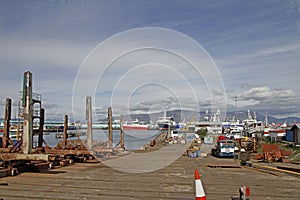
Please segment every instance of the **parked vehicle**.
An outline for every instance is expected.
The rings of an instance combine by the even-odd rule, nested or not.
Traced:
[[[234,150],[235,144],[233,140],[229,140],[227,139],[223,136],[219,136],[217,139],[216,144],[214,148],[212,148],[211,153],[213,156],[220,157],[234,157]]]

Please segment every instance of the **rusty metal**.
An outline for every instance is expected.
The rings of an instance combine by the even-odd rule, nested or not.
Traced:
[[[9,149],[9,153],[14,153],[20,151],[22,143],[22,139],[20,140],[19,140]]]
[[[252,166],[252,167],[243,166],[243,168],[254,170],[261,172],[270,174],[276,176],[282,176],[280,174],[276,173],[270,171],[257,168]]]
[[[7,98],[6,101],[5,113],[4,126],[4,131],[2,139],[2,146],[3,148],[7,148],[9,144],[9,131],[11,116],[11,99]]]
[[[0,153],[0,158],[2,161],[6,161],[21,160],[39,160],[48,161],[49,157],[49,155],[47,154],[28,154],[12,153],[2,153],[1,155]]]
[[[222,164],[207,164],[207,167],[214,168],[241,168],[241,166],[237,165]]]
[[[23,133],[21,139],[14,144],[12,142],[9,138],[9,122],[11,118],[11,99],[6,99],[5,126],[3,148],[0,149],[0,177],[12,175],[15,175],[20,172],[31,171],[37,171],[39,172],[48,170],[49,166],[59,165],[63,166],[74,162],[85,162],[88,160],[92,161],[96,159],[85,147],[83,143],[73,145],[68,142],[69,145],[66,149],[67,143],[68,116],[65,114],[64,125],[64,149],[49,148],[47,145],[43,146],[44,139],[43,138],[43,131],[45,110],[41,106],[41,95],[35,94],[32,93],[32,75],[29,71],[24,73],[24,79],[22,101],[22,106],[19,100],[18,113],[18,132],[21,121],[20,118],[23,118]],[[37,147],[33,148],[33,134],[38,134],[38,143]],[[39,119],[39,129],[33,130],[33,123],[35,119]],[[99,152],[109,152],[113,149],[103,149]],[[11,147],[7,148],[9,143],[11,143]],[[90,114],[92,114],[91,109],[90,110]]]
[[[300,168],[291,167],[285,166],[277,166],[278,169],[281,169],[290,171],[300,173]]]
[[[281,169],[273,167],[256,164],[253,164],[253,166],[257,168],[261,168],[269,170],[277,171],[278,172],[282,172],[286,173],[300,176],[300,173],[289,170]]]
[[[264,144],[262,147],[262,154],[260,155],[255,155],[256,159],[261,159],[261,157],[264,161],[269,162],[283,161],[283,159],[286,155],[287,156],[291,155],[292,151],[282,149],[281,150],[277,144]]]

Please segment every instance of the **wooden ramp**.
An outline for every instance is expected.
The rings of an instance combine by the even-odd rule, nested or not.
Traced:
[[[146,173],[159,170],[171,164],[184,154],[186,150],[190,144],[174,144],[165,146],[160,149],[155,151],[147,152],[136,153],[132,152],[128,155],[116,158],[103,161],[104,164],[114,169],[130,173]]]

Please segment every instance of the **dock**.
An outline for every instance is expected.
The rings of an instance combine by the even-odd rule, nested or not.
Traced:
[[[86,111],[88,128],[86,141],[68,140],[68,115],[64,116],[64,127],[63,140],[54,148],[46,146],[43,137],[44,110],[41,106],[41,98],[32,98],[32,78],[30,72],[25,72],[24,77],[24,83],[31,83],[25,85],[23,106],[24,110],[22,115],[23,127],[22,137],[15,143],[11,141],[9,133],[9,122],[11,118],[11,99],[6,100],[5,125],[0,152],[0,200],[31,199],[58,199],[62,200],[73,199],[83,200],[94,199],[144,199],[179,199],[184,200],[195,199],[195,173],[199,184],[199,173],[206,199],[229,199],[233,196],[238,196],[241,186],[246,186],[250,188],[250,199],[262,200],[269,199],[275,200],[284,199],[295,200],[300,198],[300,167],[291,163],[279,163],[280,167],[270,159],[262,164],[258,162],[243,166],[234,158],[219,158],[209,155],[214,144],[204,144],[201,140],[194,138],[192,141],[182,138],[171,141],[169,132],[163,132],[140,150],[130,151],[125,150],[123,129],[120,125],[120,141],[113,145],[112,116],[112,109],[108,107],[108,140],[97,143],[93,140],[92,129],[92,108],[90,96],[86,98]],[[36,133],[33,130],[32,119],[39,119],[39,128]],[[34,134],[38,135],[38,145],[34,148],[32,139]],[[31,107],[35,102],[38,112],[33,112]]]
[[[6,177],[0,179],[0,198],[5,200],[10,199],[113,199],[195,199],[194,172],[197,168],[199,171],[207,199],[230,199],[238,194],[239,187],[243,185],[249,186],[251,192],[250,199],[254,199],[258,200],[269,199],[275,200],[284,199],[294,200],[299,199],[300,193],[300,177],[280,172],[276,176],[272,174],[250,169],[246,167],[214,168],[208,166],[209,164],[230,166],[234,165],[239,166],[233,159],[221,159],[213,157],[209,155],[205,158],[191,158],[183,155],[167,166],[155,171],[143,173],[131,173],[117,170],[107,166],[103,162],[97,163],[77,163],[61,168],[56,168],[44,173],[23,173],[16,176]],[[168,154],[161,154],[160,159],[167,159]],[[205,144],[201,150],[209,149]]]

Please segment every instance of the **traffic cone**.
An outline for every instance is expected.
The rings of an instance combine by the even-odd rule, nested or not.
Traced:
[[[205,195],[202,183],[200,177],[198,170],[199,169],[195,169],[195,185],[196,195],[195,199],[198,200],[206,200],[206,195]]]

